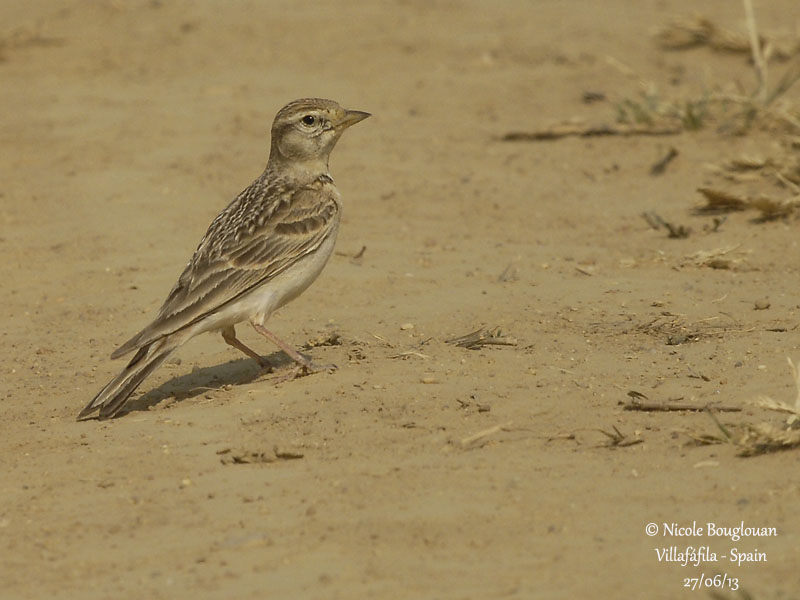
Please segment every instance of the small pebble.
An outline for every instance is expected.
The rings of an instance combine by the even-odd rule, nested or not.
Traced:
[[[404,331],[414,329],[414,324],[410,323],[405,323],[400,326],[400,329]]]
[[[421,379],[422,384],[431,384],[438,383],[438,381],[435,377],[431,376],[426,376]]]
[[[771,304],[768,299],[761,299],[756,301],[755,300],[754,306],[755,310],[765,310],[769,308],[770,308]]]

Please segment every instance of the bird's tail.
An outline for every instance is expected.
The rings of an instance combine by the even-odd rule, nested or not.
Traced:
[[[136,389],[155,369],[159,367],[180,344],[173,341],[168,338],[161,338],[139,349],[124,369],[95,396],[78,415],[77,420],[86,419],[99,410],[98,418],[102,420],[113,417],[124,405],[130,396]]]

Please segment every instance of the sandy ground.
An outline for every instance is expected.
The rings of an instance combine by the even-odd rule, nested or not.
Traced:
[[[654,43],[651,29],[698,8],[687,0],[580,2],[399,1],[361,5],[342,2],[74,2],[42,0],[1,5],[0,236],[3,318],[0,393],[0,597],[5,598],[647,598],[710,597],[684,587],[688,578],[726,576],[721,598],[800,598],[800,450],[740,458],[734,444],[697,445],[692,439],[721,433],[707,413],[624,411],[631,389],[653,401],[716,402],[745,409],[716,417],[733,430],[743,423],[781,424],[785,417],[747,404],[760,393],[788,401],[796,394],[785,357],[800,358],[797,219],[755,223],[751,212],[733,213],[720,225],[692,210],[703,202],[695,190],[710,179],[704,164],[779,152],[786,139],[760,128],[736,137],[709,127],[675,136],[578,138],[536,143],[499,141],[508,130],[533,130],[570,118],[613,125],[619,100],[637,97],[647,80],[669,98],[690,98],[729,85],[751,92],[757,81],[746,56],[700,48],[667,53]],[[346,206],[336,254],[314,287],[270,320],[273,330],[339,371],[278,384],[215,335],[195,339],[144,384],[121,419],[76,423],[75,414],[120,367],[108,354],[151,319],[214,215],[264,168],[271,119],[284,102],[318,95],[375,115],[344,135],[330,164]],[[756,4],[760,28],[791,33],[799,25],[796,0],[773,0]],[[482,327],[500,327],[508,344],[466,350],[446,341]],[[707,547],[718,558],[695,566],[658,560],[657,548]],[[718,0],[702,3],[702,12],[728,28],[744,29],[740,3]],[[775,528],[775,537],[709,537],[705,524]],[[641,218],[646,210],[693,230],[688,238],[671,239]],[[729,268],[710,268],[685,257],[731,246]],[[240,337],[288,370],[287,359],[243,325]],[[659,177],[649,170],[672,146],[680,153]],[[730,563],[731,551],[764,553],[760,563]],[[704,528],[686,535],[664,535],[664,523]],[[769,63],[773,84],[784,67]],[[340,344],[317,345],[336,333]]]

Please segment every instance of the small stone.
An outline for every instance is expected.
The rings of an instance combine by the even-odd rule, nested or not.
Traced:
[[[768,299],[759,299],[761,300],[756,300],[754,303],[754,309],[757,310],[765,310],[769,308],[770,308],[771,304]]]
[[[405,323],[400,326],[400,329],[404,331],[413,329],[415,328],[414,324],[410,323]]]

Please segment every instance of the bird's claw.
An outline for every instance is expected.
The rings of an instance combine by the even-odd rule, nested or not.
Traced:
[[[307,363],[296,365],[289,373],[272,378],[276,383],[280,383],[296,379],[324,371],[332,372],[339,368],[334,364],[319,365],[310,361]]]

